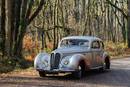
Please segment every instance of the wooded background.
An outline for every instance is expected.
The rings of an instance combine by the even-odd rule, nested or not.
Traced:
[[[38,47],[40,48],[36,51],[43,50],[44,50],[49,47],[53,49],[55,49],[56,48],[59,41],[62,37],[73,35],[85,35],[96,36],[102,39],[107,42],[112,41],[110,42],[117,43],[122,43],[126,44],[129,49],[130,47],[130,1],[128,0],[1,0],[0,3],[0,55],[3,56],[7,56],[11,58],[21,58],[23,54],[23,48],[29,48],[30,50],[34,47]],[[28,47],[23,46],[25,45],[31,46],[31,43],[35,43],[30,48]]]

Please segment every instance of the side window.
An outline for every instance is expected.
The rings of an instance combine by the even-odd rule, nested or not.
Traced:
[[[99,49],[100,47],[100,42],[98,41],[93,41],[92,44],[92,48],[95,49]]]
[[[104,44],[101,40],[100,45],[101,43],[101,48],[104,49]]]

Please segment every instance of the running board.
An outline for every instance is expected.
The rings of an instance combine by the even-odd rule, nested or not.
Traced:
[[[99,69],[103,67],[104,66],[97,66],[99,67],[90,68],[93,69]]]

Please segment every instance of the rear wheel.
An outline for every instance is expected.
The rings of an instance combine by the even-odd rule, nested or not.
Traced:
[[[45,77],[46,76],[45,72],[41,71],[39,71],[39,76],[41,77]]]
[[[106,57],[104,63],[103,63],[101,68],[98,69],[103,72],[107,69],[110,69],[110,61],[109,57]]]
[[[111,58],[107,57],[105,59],[105,69],[110,69],[110,59]]]

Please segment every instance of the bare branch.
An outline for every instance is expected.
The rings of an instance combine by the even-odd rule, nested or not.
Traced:
[[[45,30],[42,28],[34,25],[34,27],[38,29],[42,29],[44,32],[54,30],[55,28],[62,29],[64,28],[62,27],[64,26],[60,26],[56,25],[55,26],[50,28],[46,30]],[[72,29],[70,28],[64,27],[66,29]]]
[[[123,14],[126,19],[128,19],[127,13],[126,15],[125,12],[120,8],[112,3],[111,1],[107,0],[106,0],[109,4],[115,8]]]
[[[28,10],[27,8],[26,18],[29,18],[33,4],[34,4],[34,0],[30,0],[29,3]]]
[[[36,10],[29,19],[28,22],[29,25],[32,21],[39,13],[42,9],[43,5],[45,4],[45,0],[41,0],[39,5],[37,9]]]

